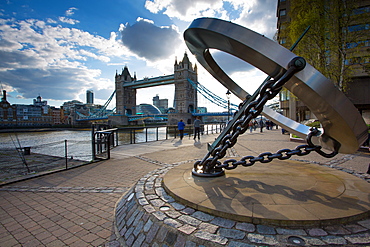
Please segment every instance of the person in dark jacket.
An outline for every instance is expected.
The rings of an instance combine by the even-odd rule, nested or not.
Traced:
[[[180,140],[182,140],[184,135],[185,123],[184,124],[183,119],[180,119],[179,123],[178,121],[178,128],[180,135]]]
[[[198,136],[198,140],[200,140],[200,131],[202,122],[201,121],[199,115],[194,122],[194,139],[195,141],[197,134]]]

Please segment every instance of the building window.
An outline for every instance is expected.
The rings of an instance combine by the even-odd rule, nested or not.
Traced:
[[[353,11],[353,14],[356,15],[367,13],[369,13],[370,11],[370,6],[363,6],[365,7],[361,7]]]
[[[290,99],[290,95],[289,91],[285,90],[284,90],[280,92],[280,101],[285,101]]]
[[[348,29],[349,32],[354,32],[358,31],[369,30],[370,28],[370,24],[361,24],[357,25],[349,26]]]
[[[307,120],[311,118],[311,112],[309,111],[305,111],[305,119],[307,119]]]
[[[370,40],[366,40],[364,41],[360,41],[348,43],[346,44],[346,48],[349,49],[359,47],[369,47],[370,45]]]
[[[280,18],[281,16],[285,16],[286,15],[286,11],[287,10],[283,9],[281,10],[280,10],[279,14]]]
[[[345,60],[345,64],[347,65],[364,64],[370,63],[370,56],[366,56],[362,57],[355,57]]]

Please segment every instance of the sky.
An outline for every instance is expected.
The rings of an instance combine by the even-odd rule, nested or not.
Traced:
[[[225,99],[227,90],[204,69],[198,63],[185,44],[183,34],[194,19],[202,17],[213,17],[233,22],[255,31],[272,39],[276,32],[276,0],[106,0],[55,0],[51,1],[39,0],[0,0],[0,88],[7,91],[7,100],[12,104],[31,104],[38,95],[50,105],[58,107],[67,101],[76,100],[86,103],[86,90],[94,90],[94,104],[104,104],[114,91],[114,80],[116,72],[121,73],[123,68],[127,66],[132,76],[136,74],[138,80],[148,77],[152,77],[173,74],[173,67],[176,57],[179,62],[186,52],[193,65],[197,63],[198,69],[198,81],[214,93]],[[215,51],[213,54],[220,65],[233,79],[247,91],[252,93],[266,77],[264,73],[233,57],[224,53]],[[152,104],[152,98],[157,95],[160,99],[167,98],[171,108],[174,94],[174,85],[137,90],[137,104],[144,103]],[[210,111],[221,111],[218,107],[199,95],[198,106],[205,106]],[[237,104],[241,102],[232,94],[231,101]],[[114,99],[110,108],[115,106]]]

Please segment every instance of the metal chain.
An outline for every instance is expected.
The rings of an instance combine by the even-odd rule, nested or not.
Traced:
[[[293,149],[282,149],[274,153],[266,152],[261,154],[257,156],[247,156],[243,157],[238,161],[234,159],[229,159],[224,161],[223,164],[216,165],[215,168],[216,170],[224,168],[224,169],[229,170],[237,168],[238,164],[246,167],[254,165],[256,162],[267,163],[271,162],[275,159],[284,160],[291,158],[291,156],[295,155],[302,156],[307,155],[313,151],[317,152],[321,151],[321,146],[316,146],[318,145],[312,146],[307,144],[305,145],[300,145]],[[333,157],[338,153],[335,151],[330,154],[325,154],[327,155]]]
[[[214,149],[201,161],[197,161],[194,165],[193,174],[201,176],[211,176],[214,174],[221,173],[225,169],[229,170],[234,169],[239,165],[246,166],[251,166],[256,162],[267,163],[276,158],[282,160],[288,159],[293,155],[306,155],[313,151],[319,152],[322,147],[313,145],[310,140],[308,145],[300,145],[293,150],[287,149],[280,150],[274,154],[268,152],[262,153],[258,156],[246,156],[239,160],[231,159],[227,160],[222,164],[219,160],[225,156],[227,150],[235,145],[239,136],[240,135],[245,133],[248,129],[250,121],[260,115],[266,102],[274,97],[278,94],[285,83],[297,72],[301,70],[305,67],[305,60],[300,57],[296,57],[289,63],[287,71],[277,80],[270,80],[265,82],[260,91],[257,99],[249,103],[246,107],[240,119],[235,122],[229,134],[226,134],[222,139],[218,147]],[[310,139],[318,131],[313,129],[308,137]],[[240,110],[246,104],[247,100],[245,100],[239,107]],[[336,155],[333,153],[327,156]]]

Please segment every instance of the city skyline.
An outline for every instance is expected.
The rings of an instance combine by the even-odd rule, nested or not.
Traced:
[[[11,105],[35,105],[35,102],[44,102],[44,105],[60,108],[58,107],[63,106],[64,103],[73,102],[71,101],[77,101],[72,99],[72,100],[65,101],[59,106],[49,105],[51,104],[40,95],[37,96],[33,98],[28,99],[29,101],[30,102],[25,102],[21,104],[9,101],[8,92],[6,92],[6,90],[5,90],[1,92],[1,96],[0,99],[4,99]],[[83,100],[77,100],[80,102],[83,104],[88,105],[93,105],[97,106],[101,104],[95,104],[94,101],[94,95],[93,90],[87,90],[85,94],[85,99]],[[157,107],[153,99],[160,96],[157,93],[156,95],[152,97],[151,102],[142,103],[137,103],[137,106],[141,104],[149,104]],[[158,100],[169,100],[166,98],[158,98]],[[167,109],[172,107],[173,106],[168,106]],[[4,95],[4,91],[5,91],[5,98]]]
[[[58,107],[65,101],[76,100],[84,102],[86,90],[94,90],[95,104],[104,104],[114,90],[114,75],[126,66],[132,75],[136,74],[139,80],[144,78],[172,74],[175,59],[181,59],[186,51],[192,63],[196,63],[195,59],[187,49],[182,35],[193,19],[201,17],[214,17],[232,21],[272,38],[276,31],[276,10],[277,2],[272,0],[240,2],[236,0],[223,1],[219,0],[179,1],[160,1],[154,0],[124,1],[112,0],[108,4],[98,1],[55,1],[51,2],[22,0],[18,1],[9,0],[0,4],[0,52],[4,60],[0,63],[0,78],[2,89],[7,90],[8,101],[17,104],[26,104],[39,94],[52,105]],[[248,81],[251,83],[244,83],[245,87],[257,88],[266,76],[262,73],[237,59],[222,53],[214,52],[215,58],[237,83]],[[171,107],[174,93],[173,85],[139,90],[137,94],[137,104],[150,103],[154,94],[168,98]],[[198,81],[222,97],[226,95],[226,89],[211,76],[198,64]],[[199,96],[200,106],[204,106],[206,100]]]

